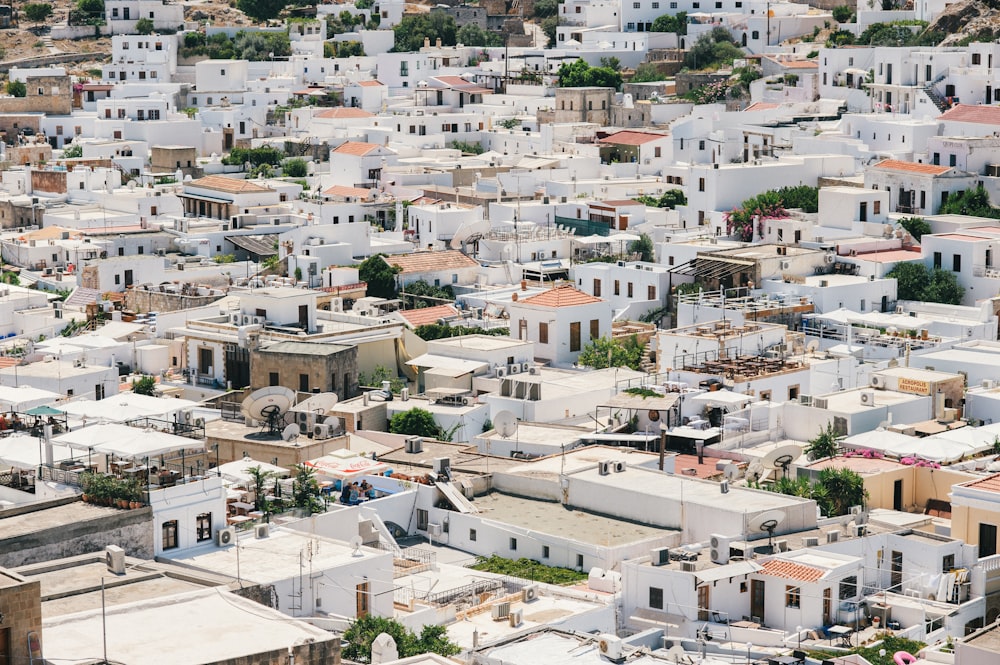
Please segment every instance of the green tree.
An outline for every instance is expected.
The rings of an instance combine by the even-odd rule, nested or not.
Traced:
[[[921,300],[925,288],[929,281],[928,270],[921,262],[898,262],[885,276],[897,279],[897,298],[904,300]]]
[[[623,341],[613,340],[606,336],[590,341],[581,352],[578,358],[578,364],[596,369],[602,369],[612,367],[626,367],[636,370],[640,370],[640,364],[645,346],[633,335]]]
[[[745,56],[744,52],[732,42],[731,37],[725,29],[717,30],[702,35],[691,47],[683,59],[685,67],[692,70],[712,70],[731,65],[734,60]]]
[[[393,433],[427,437],[437,439],[443,432],[436,422],[432,413],[424,409],[416,407],[405,411],[401,411],[392,416],[389,423],[389,431]]]
[[[542,19],[540,26],[545,35],[547,36],[548,40],[547,46],[552,47],[555,45],[558,25],[559,25],[558,16],[553,15]]]
[[[484,30],[478,25],[474,23],[469,23],[458,29],[456,36],[457,43],[460,43],[466,46],[477,46],[486,47],[503,45],[503,40],[501,36],[495,33]]]
[[[839,23],[846,23],[851,22],[851,20],[854,15],[854,8],[848,5],[843,5],[832,8],[833,19]]]
[[[964,297],[964,289],[958,282],[957,276],[952,272],[938,268],[931,271],[931,278],[923,292],[921,299],[925,301],[945,304],[960,305]]]
[[[930,224],[920,217],[905,217],[898,220],[899,223],[918,243],[924,234],[930,234],[932,231]]]
[[[687,35],[687,12],[679,12],[673,15],[669,14],[665,14],[655,19],[651,27],[651,32],[676,33],[680,35]]]
[[[639,254],[639,260],[646,262],[653,262],[655,258],[654,244],[648,234],[642,233],[637,241],[630,243],[629,248],[629,252],[635,254]]]
[[[83,152],[82,145],[74,143],[67,146],[63,148],[63,158],[68,159],[74,159],[81,158]]]
[[[846,468],[829,468],[821,470],[817,484],[824,489],[829,505],[828,516],[842,515],[847,514],[852,506],[865,504],[867,497],[863,479],[858,473]]]
[[[420,325],[414,330],[414,334],[426,341],[430,341],[452,337],[458,337],[472,334],[496,336],[509,336],[509,328],[493,328],[485,329],[463,326],[442,325],[437,323]]]
[[[6,85],[6,90],[8,94],[14,97],[25,97],[27,90],[26,85],[23,81],[15,80],[9,80]]]
[[[337,57],[357,57],[365,55],[363,44],[361,42],[353,40],[347,40],[349,41],[338,42],[336,49]]]
[[[141,35],[148,35],[152,34],[155,28],[153,21],[149,18],[143,17],[138,20],[135,27],[136,32]]]
[[[140,378],[132,381],[132,390],[135,394],[152,396],[155,395],[156,382],[153,376],[144,375]]]
[[[426,37],[434,45],[439,37],[443,46],[455,46],[457,30],[454,18],[440,11],[435,11],[425,14],[406,14],[394,28],[395,39],[394,52],[414,52],[422,48]]]
[[[672,189],[665,192],[658,198],[646,195],[642,195],[635,197],[637,201],[651,207],[674,209],[677,205],[686,205],[687,201],[683,191],[678,189]]]
[[[366,259],[359,265],[359,278],[367,284],[366,295],[370,297],[380,297],[390,299],[395,298],[397,294],[396,285],[396,276],[400,269],[395,266],[390,266],[384,258],[385,254],[377,254]]]
[[[537,0],[534,5],[534,16],[538,18],[544,18],[556,15],[558,10],[558,0]]]
[[[251,478],[251,482],[254,492],[254,506],[255,510],[264,512],[268,510],[269,505],[265,498],[265,485],[266,481],[274,476],[273,472],[264,470],[259,465],[246,468],[246,472]]]
[[[281,150],[268,146],[262,146],[257,148],[248,148],[234,147],[228,156],[222,159],[223,163],[229,165],[242,166],[249,163],[252,169],[265,164],[273,166],[279,165],[285,156]]]
[[[26,19],[37,24],[45,21],[53,14],[53,8],[51,4],[47,3],[29,3],[22,6],[22,11]]]
[[[622,84],[621,73],[609,67],[591,67],[583,60],[577,60],[571,63],[563,63],[558,71],[559,87],[609,87],[619,91]]]
[[[825,428],[821,428],[819,434],[814,438],[808,441],[808,444],[805,449],[805,453],[812,459],[832,458],[836,456],[839,449],[838,436],[831,423],[828,422]]]
[[[358,384],[363,387],[380,388],[383,381],[390,381],[390,391],[396,394],[400,393],[402,388],[406,385],[405,381],[399,378],[397,374],[384,365],[379,365],[375,367],[370,375],[364,372],[359,372],[358,377]]]
[[[443,287],[434,286],[424,280],[418,280],[404,286],[402,291],[415,297],[411,299],[411,304],[415,309],[433,306],[441,304],[440,300],[445,300],[454,301],[455,297],[454,292],[451,286],[447,285]]]
[[[404,625],[393,619],[368,614],[355,620],[343,635],[346,646],[343,652],[344,659],[363,663],[371,662],[371,645],[380,634],[385,633],[391,636],[395,642],[400,659],[431,652],[447,657],[459,653],[460,648],[446,638],[446,632],[443,626],[430,625],[424,626],[419,636],[408,629]]]
[[[237,8],[249,17],[257,22],[264,22],[268,20],[276,18],[284,8],[286,4],[285,0],[238,0]]]
[[[294,467],[295,471],[292,486],[292,499],[295,507],[306,509],[312,514],[322,512],[324,507],[318,482],[315,476],[315,471],[310,467],[300,464]]]
[[[634,75],[629,81],[633,83],[650,82],[664,81],[667,78],[654,63],[645,62],[639,64]]]
[[[307,163],[304,159],[298,158],[293,158],[285,161],[282,165],[283,174],[287,177],[302,178],[306,177],[308,173],[308,168]]]
[[[988,194],[981,185],[972,190],[967,190],[949,195],[948,200],[940,206],[938,213],[942,215],[947,214],[965,215],[1000,219],[1000,210],[992,205]]]

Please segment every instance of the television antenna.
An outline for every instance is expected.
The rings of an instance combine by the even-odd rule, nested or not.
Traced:
[[[352,549],[351,557],[359,557],[363,556],[361,549],[363,544],[363,540],[360,535],[355,535],[350,539],[349,543]]]
[[[246,417],[264,424],[269,434],[278,435],[284,423],[284,416],[294,403],[295,394],[291,389],[280,386],[270,386],[258,390],[250,394],[241,404],[241,412]]]
[[[797,459],[802,455],[802,449],[799,445],[789,444],[776,448],[763,457],[760,461],[764,468],[769,469],[781,469],[783,477],[787,477],[788,471],[788,467]]]
[[[766,532],[768,535],[768,549],[773,552],[772,542],[775,531],[785,518],[785,514],[782,511],[772,510],[760,514],[755,517],[751,518],[748,524],[748,530],[752,532]]]

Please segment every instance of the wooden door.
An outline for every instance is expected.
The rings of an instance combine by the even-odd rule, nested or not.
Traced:
[[[765,594],[765,581],[755,579],[751,581],[751,617],[753,621],[758,622],[763,625],[765,620],[764,612],[765,606],[764,600]]]

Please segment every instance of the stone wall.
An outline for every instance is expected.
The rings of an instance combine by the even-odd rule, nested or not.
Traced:
[[[50,526],[42,526],[36,531],[3,539],[0,543],[0,566],[15,567],[100,551],[110,544],[116,544],[123,548],[127,555],[142,558],[153,558],[152,508],[146,507],[134,510],[106,509],[99,517],[68,523],[54,523]],[[40,518],[44,510],[53,507],[49,504],[41,504],[39,512]],[[3,533],[3,521],[0,519],[0,533]]]
[[[309,375],[307,390],[318,388],[323,392],[336,392],[342,400],[356,396],[358,389],[358,378],[357,347],[348,347],[338,353],[325,355],[272,352],[265,348],[251,353],[251,386],[256,389],[271,385],[270,374],[277,373],[279,380],[278,384],[296,390],[301,390],[300,375]]]
[[[26,81],[27,93],[25,97],[0,98],[0,113],[11,113],[42,112],[49,115],[70,115],[72,111],[72,94],[69,76],[27,76]]]
[[[729,74],[703,73],[678,73],[675,79],[675,95],[682,96],[695,89],[717,82],[728,80]]]
[[[42,619],[40,585],[38,580],[31,581],[13,572],[0,569],[0,613],[4,618],[0,630],[8,630],[9,653],[7,654],[9,663],[32,663],[28,645],[28,636],[32,631],[40,640]]]
[[[67,171],[45,171],[33,170],[31,173],[31,186],[33,192],[39,192],[55,194],[63,194],[67,193]]]
[[[158,291],[151,291],[144,289],[132,289],[125,292],[124,308],[128,310],[140,313],[145,312],[170,312],[206,306],[221,298],[221,295],[200,296],[194,295],[182,295],[174,293],[162,293]]]

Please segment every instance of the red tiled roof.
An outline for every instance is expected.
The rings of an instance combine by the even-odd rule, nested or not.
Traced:
[[[457,250],[447,250],[443,251],[433,251],[385,256],[384,259],[389,265],[400,266],[401,274],[431,272],[463,268],[476,267],[480,265],[473,259]]]
[[[360,108],[344,107],[338,107],[323,110],[316,114],[316,118],[345,119],[355,119],[372,117],[375,115]]]
[[[1000,125],[1000,107],[988,105],[976,105],[958,104],[941,114],[937,119],[942,120],[980,124],[993,125]]]
[[[0,357],[0,369],[14,366],[19,364],[20,359],[15,357]]]
[[[991,476],[970,482],[963,485],[965,487],[977,489],[985,491],[1000,493],[1000,474],[996,474]]]
[[[555,308],[579,306],[594,303],[603,302],[602,299],[583,292],[570,285],[562,285],[522,300],[523,303]]]
[[[762,573],[770,576],[803,582],[815,582],[821,579],[826,572],[821,569],[812,567],[780,559],[771,559],[761,564],[762,568]]]
[[[358,81],[356,84],[362,87],[377,87],[385,85],[377,80],[365,80],[363,81]]]
[[[952,167],[929,164],[924,164],[899,160],[886,159],[875,165],[876,168],[898,171],[903,171],[917,174],[936,175],[940,175],[949,171]]]
[[[458,310],[454,307],[450,305],[440,305],[419,309],[400,311],[399,314],[414,328],[424,325],[436,323],[439,319],[453,317],[459,314]]]
[[[374,190],[340,185],[335,185],[323,191],[323,194],[329,196],[335,196],[347,198],[353,197],[354,198],[369,199],[373,194]]]
[[[881,263],[889,263],[903,261],[920,260],[922,256],[921,252],[917,249],[909,250],[901,249],[870,252],[860,254],[855,258]]]
[[[199,188],[210,189],[230,193],[252,193],[271,192],[272,190],[254,183],[248,180],[232,178],[218,175],[210,175],[185,183],[189,186]]]
[[[818,64],[816,61],[804,60],[791,60],[778,63],[783,67],[793,69],[818,69]]]
[[[666,134],[657,134],[627,130],[618,132],[609,136],[599,139],[599,143],[604,143],[618,145],[629,145],[636,146],[662,139],[667,138]]]
[[[954,240],[975,242],[982,241],[987,241],[990,239],[977,236],[973,236],[959,233],[947,233],[936,237]]]
[[[780,105],[776,103],[758,102],[754,102],[746,108],[745,107],[744,112],[754,111],[771,110],[779,108]]]
[[[358,156],[363,156],[381,147],[377,144],[360,142],[348,141],[336,148],[333,152],[338,154],[342,154]]]
[[[460,76],[450,75],[446,75],[444,76],[440,76],[432,77],[433,79],[442,83],[448,86],[465,86],[471,83]]]

